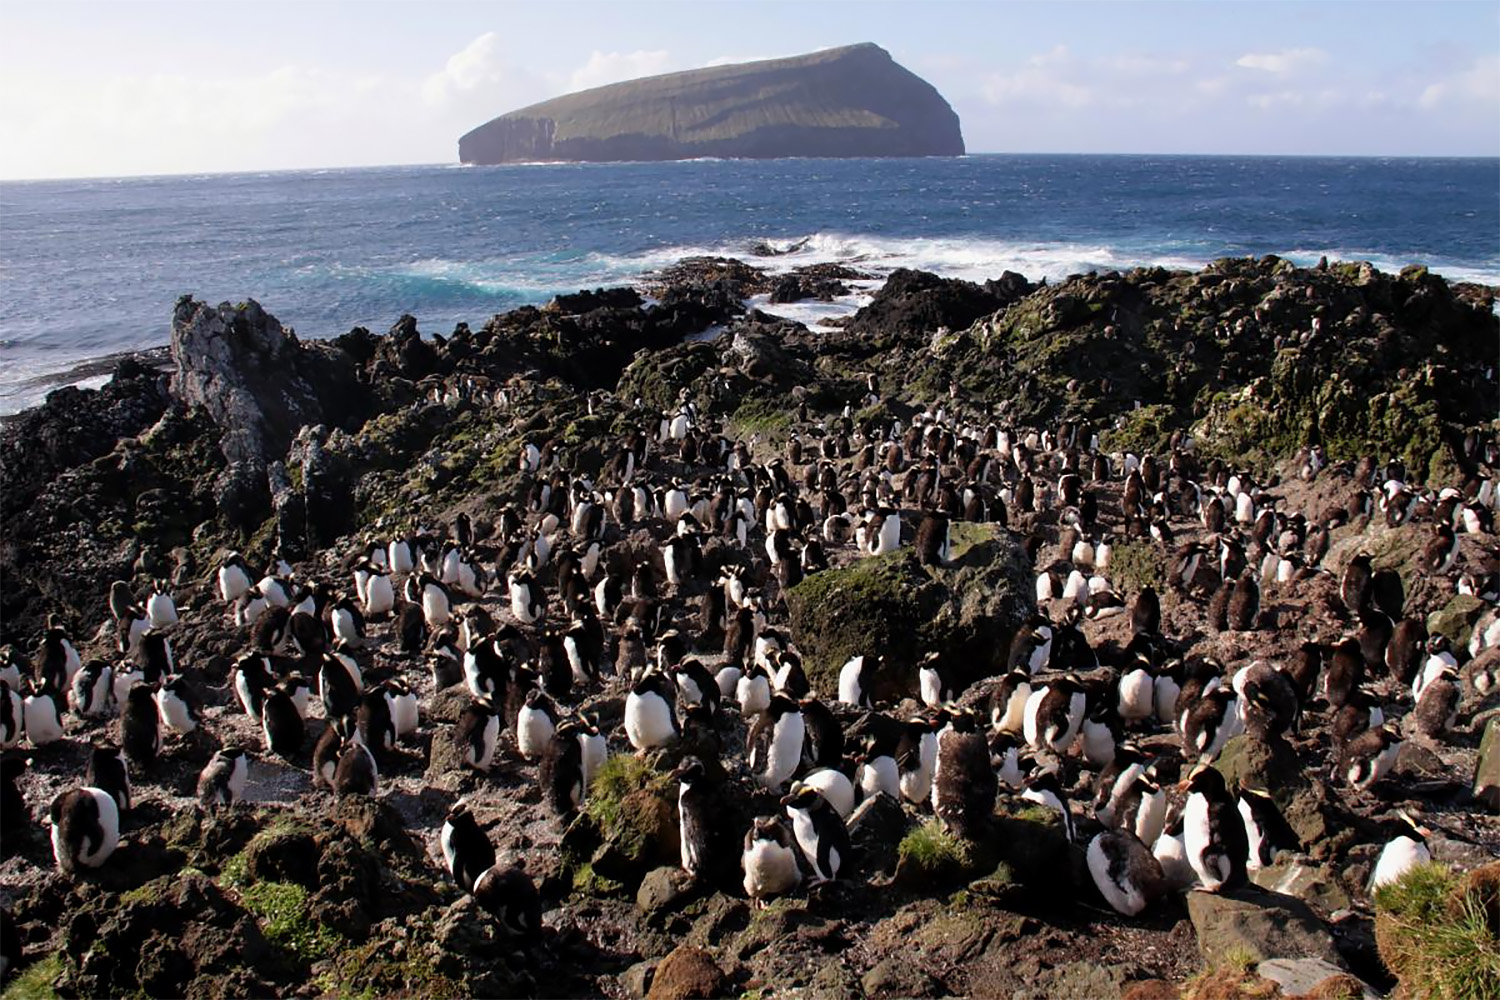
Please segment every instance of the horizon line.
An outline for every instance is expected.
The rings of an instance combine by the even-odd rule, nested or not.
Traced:
[[[1243,153],[1165,152],[1131,151],[1111,152],[981,151],[948,156],[898,157],[754,157],[692,158],[673,160],[572,161],[562,160],[479,165],[451,161],[353,165],[325,165],[225,170],[190,170],[162,173],[116,174],[84,174],[57,176],[0,177],[0,184],[34,184],[82,181],[137,181],[180,178],[209,178],[323,172],[342,172],[421,168],[466,169],[501,169],[509,167],[544,167],[548,166],[597,167],[628,165],[718,162],[731,163],[762,163],[777,160],[818,160],[822,161],[923,159],[950,160],[974,157],[1143,157],[1221,159],[1323,159],[1346,160],[1490,160],[1500,162],[1500,154],[1401,153]]]

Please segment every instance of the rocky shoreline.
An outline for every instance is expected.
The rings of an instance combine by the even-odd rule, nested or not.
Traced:
[[[64,628],[82,661],[122,662],[110,585],[119,580],[141,601],[165,580],[180,619],[163,630],[203,721],[139,773],[115,857],[71,879],[56,874],[45,816],[55,796],[81,784],[92,745],[117,739],[118,720],[67,713],[61,740],[5,750],[30,762],[18,783],[27,815],[6,814],[0,899],[24,946],[28,980],[66,995],[1083,996],[1343,995],[1342,986],[1423,993],[1423,980],[1400,960],[1402,909],[1375,906],[1366,886],[1382,848],[1418,815],[1455,899],[1496,907],[1500,818],[1479,794],[1500,766],[1496,692],[1500,550],[1492,523],[1500,430],[1495,289],[1446,282],[1418,267],[1390,276],[1358,262],[1302,268],[1273,257],[1220,260],[1197,272],[1145,268],[1038,285],[1010,272],[982,285],[900,270],[836,332],[816,333],[743,304],[834,298],[868,274],[828,265],[777,276],[742,260],[690,258],[636,289],[585,291],[437,336],[406,315],[388,331],[304,341],[255,302],[176,304],[169,372],[126,358],[100,390],[66,388],[0,426],[0,642],[21,675],[43,670],[48,623]],[[852,874],[758,909],[740,885],[740,840],[753,817],[781,809],[751,771],[740,705],[652,754],[635,755],[623,725],[632,672],[691,653],[712,672],[745,656],[725,641],[724,573],[758,593],[763,637],[797,662],[857,757],[890,721],[924,713],[916,664],[936,651],[957,694],[990,727],[990,699],[1037,623],[1073,639],[1035,683],[1077,673],[1101,719],[1140,649],[1133,610],[1148,586],[1161,600],[1152,671],[1208,665],[1229,679],[1261,660],[1286,674],[1318,645],[1325,676],[1345,638],[1374,645],[1349,704],[1381,706],[1401,748],[1373,788],[1351,788],[1340,768],[1354,729],[1318,687],[1300,689],[1300,725],[1250,724],[1214,756],[1226,779],[1271,792],[1293,842],[1234,892],[1170,892],[1137,917],[1119,916],[1098,893],[1086,862],[1100,767],[1071,747],[1028,755],[1059,774],[1078,836],[1070,842],[1057,812],[1004,788],[980,838],[954,838],[924,805],[876,794],[850,821]],[[269,753],[235,691],[236,663],[265,639],[221,599],[217,572],[234,551],[256,570],[285,561],[291,586],[349,595],[369,545],[422,536],[456,541],[485,582],[453,606],[510,633],[533,666],[573,623],[558,558],[599,543],[586,591],[611,578],[626,590],[603,619],[605,675],[554,700],[594,720],[613,758],[576,817],[557,817],[510,731],[487,775],[464,765],[453,734],[472,697],[463,683],[438,685],[443,628],[404,649],[402,617],[372,618],[357,656],[366,688],[394,678],[418,692],[422,725],[379,759],[379,794],[336,797],[314,781],[311,752],[326,720],[315,703],[305,743],[289,762]],[[464,797],[506,864],[521,865],[539,890],[546,929],[536,941],[514,940],[447,873],[438,830]],[[718,763],[725,823],[714,870],[691,879],[680,867],[676,765],[689,752]],[[1395,624],[1443,636],[1455,657],[1454,720],[1428,726],[1411,693],[1413,664],[1388,665]],[[1195,758],[1171,715],[1114,733],[1149,757],[1176,814]],[[221,746],[254,750],[243,803],[204,812],[195,801],[199,773]],[[852,532],[864,508],[898,518],[900,548],[871,556],[826,523],[845,502]],[[1344,573],[1358,554],[1399,582],[1400,608],[1347,606]],[[1255,611],[1233,623],[1218,605],[1227,551],[1257,580]],[[836,701],[846,660],[879,652],[874,712]],[[702,512],[690,570],[676,563],[669,492]],[[528,622],[506,580],[529,557],[549,610]],[[799,570],[771,564],[766,511],[783,492],[799,529],[776,536]],[[752,504],[743,539],[713,511],[724,492]],[[1126,468],[1149,454],[1163,478],[1140,502]],[[1459,524],[1451,559],[1428,560],[1438,523]],[[938,515],[948,550],[929,560],[920,538]],[[1183,578],[1178,563],[1198,543],[1212,556]],[[594,529],[574,521],[578,505],[605,509]],[[1223,524],[1203,511],[1226,497]]]

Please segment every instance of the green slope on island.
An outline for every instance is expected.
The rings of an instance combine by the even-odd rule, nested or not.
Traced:
[[[799,56],[687,71],[629,81],[567,95],[505,114],[465,134],[459,142],[460,161],[475,164],[546,160],[579,161],[664,160],[709,157],[739,158],[962,155],[964,148],[957,116],[934,87],[896,63],[881,47],[866,43]]]

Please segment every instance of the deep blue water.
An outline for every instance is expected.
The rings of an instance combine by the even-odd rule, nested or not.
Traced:
[[[475,168],[421,167],[0,184],[0,413],[31,404],[50,387],[36,379],[92,356],[165,344],[174,300],[185,292],[215,302],[253,297],[303,336],[334,336],[357,324],[384,331],[404,311],[417,316],[425,332],[446,332],[460,319],[477,326],[493,313],[583,287],[623,282],[691,253],[743,254],[754,239],[784,244],[810,237],[804,250],[771,262],[785,267],[821,260],[848,260],[878,272],[908,265],[979,280],[1013,269],[1031,278],[1150,263],[1193,268],[1219,256],[1276,253],[1306,264],[1320,257],[1369,260],[1385,270],[1420,261],[1451,278],[1500,284],[1500,160],[993,155],[950,159],[729,161]],[[805,321],[859,304],[858,296],[836,306],[791,310]]]

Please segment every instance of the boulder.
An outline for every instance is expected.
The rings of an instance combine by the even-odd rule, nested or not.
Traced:
[[[839,669],[853,656],[883,654],[886,662],[874,681],[874,697],[879,701],[896,701],[916,694],[916,663],[923,652],[937,650],[959,673],[958,680],[965,685],[1003,669],[1010,638],[1032,608],[1033,581],[1024,551],[1009,537],[986,525],[954,526],[955,558],[947,567],[922,567],[910,548],[885,556],[867,558],[810,576],[786,593],[793,639],[802,653],[812,687],[828,696],[837,693]],[[965,549],[960,540],[971,531],[975,539]]]
[[[1258,975],[1277,984],[1284,996],[1294,998],[1309,997],[1375,1000],[1381,995],[1371,987],[1342,969],[1319,958],[1302,958],[1298,959],[1273,959],[1261,962],[1256,969]]]
[[[680,867],[663,866],[650,871],[641,882],[636,895],[637,906],[648,916],[676,908],[691,895],[694,885],[693,877]]]
[[[1238,953],[1247,952],[1258,962],[1273,958],[1318,958],[1343,967],[1330,932],[1308,906],[1296,898],[1251,887],[1244,887],[1232,893],[1191,892],[1187,894],[1188,913],[1196,933],[1200,951],[1209,965],[1221,965]]]
[[[647,994],[648,1000],[711,1000],[724,994],[726,979],[723,972],[708,952],[701,948],[685,944],[678,947],[665,957],[657,967]]]
[[[1311,905],[1319,912],[1329,914],[1351,906],[1350,898],[1334,874],[1323,864],[1299,858],[1288,858],[1284,853],[1277,863],[1251,873],[1251,879],[1257,885],[1272,892],[1295,897]]]
[[[1474,798],[1483,803],[1491,812],[1500,813],[1500,718],[1491,718],[1486,726],[1476,761],[1473,785]]]

